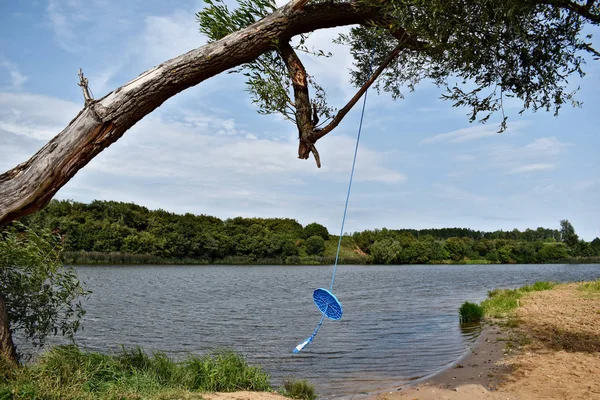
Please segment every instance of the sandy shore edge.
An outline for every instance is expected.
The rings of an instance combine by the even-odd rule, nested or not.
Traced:
[[[561,284],[551,290],[528,293],[522,300],[521,305],[516,311],[517,327],[510,328],[498,323],[486,323],[479,337],[471,347],[471,351],[452,366],[438,373],[401,387],[369,396],[372,400],[478,400],[483,399],[500,400],[561,399],[600,399],[600,293],[590,295],[578,290],[581,283]]]

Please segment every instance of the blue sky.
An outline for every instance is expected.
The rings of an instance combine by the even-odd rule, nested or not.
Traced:
[[[425,81],[404,99],[394,102],[387,96],[370,92],[346,232],[383,227],[394,228],[465,227],[486,230],[546,227],[557,228],[561,219],[570,219],[580,236],[588,240],[600,235],[599,121],[600,61],[589,61],[584,79],[572,79],[573,86],[582,86],[578,96],[583,108],[564,108],[558,118],[545,112],[518,114],[519,104],[508,104],[509,130],[498,135],[496,123],[468,124],[467,111],[440,100],[441,89]],[[239,216],[292,217],[304,224],[317,221],[338,232],[360,110],[356,108],[337,129],[318,143],[324,168],[317,169],[313,160],[297,160],[297,128],[277,116],[258,116],[240,76],[224,73],[176,96],[130,130],[123,138],[99,155],[57,194],[57,198],[88,202],[94,199],[130,201],[155,209],[213,215],[223,218]],[[83,106],[76,70],[83,68],[95,97],[100,97],[161,62],[201,45],[207,41],[198,31],[195,13],[203,6],[201,1],[113,0],[0,0],[0,168],[3,172],[28,158],[67,124]],[[311,44],[335,53],[332,59],[305,60],[308,71],[327,89],[332,104],[341,107],[354,92],[348,81],[352,61],[346,49],[330,42],[339,31],[329,30],[312,34]]]

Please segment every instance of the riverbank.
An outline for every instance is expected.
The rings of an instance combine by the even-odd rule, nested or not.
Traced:
[[[203,356],[190,355],[182,362],[175,362],[163,353],[148,354],[139,348],[131,350],[123,350],[120,354],[110,355],[82,351],[75,346],[57,346],[40,355],[35,362],[18,365],[0,356],[0,400],[58,399],[63,400],[94,400],[98,399],[149,400],[201,399],[208,400],[280,400],[292,398],[298,400],[315,400],[314,387],[303,380],[287,379],[277,391],[271,386],[269,374],[258,366],[250,366],[242,356],[229,350]]]
[[[550,290],[526,293],[519,301],[519,306],[509,318],[509,323],[488,322],[468,355],[453,366],[424,381],[373,396],[378,400],[398,400],[402,399],[421,400],[448,399],[474,400],[487,399],[495,400],[520,399],[600,399],[600,298],[600,281],[585,284],[577,283],[559,285]]]
[[[136,254],[120,252],[96,252],[74,251],[63,251],[60,256],[64,264],[76,266],[81,265],[85,266],[94,265],[246,265],[250,266],[261,265],[287,265],[291,266],[306,265],[332,265],[336,258],[336,241],[329,240],[326,245],[324,256],[294,256],[267,258],[256,258],[241,256],[230,256],[220,259],[193,258],[187,257],[161,257],[150,254]],[[392,265],[502,265],[513,264],[517,262],[493,262],[483,258],[473,259],[466,258],[459,260],[431,260],[424,262],[400,263],[388,263]],[[382,265],[374,262],[373,258],[356,248],[342,247],[338,264],[343,265]],[[600,256],[591,256],[589,257],[570,257],[553,260],[532,261],[524,264],[600,264]]]

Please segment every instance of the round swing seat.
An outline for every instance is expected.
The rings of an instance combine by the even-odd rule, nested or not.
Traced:
[[[321,312],[330,319],[334,320],[338,320],[342,318],[343,311],[342,306],[337,297],[328,290],[321,288],[314,290],[313,299],[315,303]]]

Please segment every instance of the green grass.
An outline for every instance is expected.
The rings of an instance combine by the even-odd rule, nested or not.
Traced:
[[[114,356],[105,355],[97,353],[84,353],[74,346],[61,346],[44,353],[37,362],[31,365],[11,368],[11,374],[0,374],[0,400],[41,399],[83,399],[201,399],[199,393],[216,391],[227,392],[242,390],[257,391],[272,391],[269,375],[259,367],[249,366],[243,357],[231,351],[226,351],[203,357],[191,355],[181,363],[175,362],[162,353],[147,354],[139,348]]]
[[[578,290],[586,292],[588,294],[600,294],[600,279],[597,280],[583,283],[577,288]]]
[[[298,380],[289,378],[284,380],[284,384],[280,391],[282,395],[295,399],[304,400],[315,400],[317,396],[315,392],[314,386],[310,384],[305,380]]]
[[[495,318],[505,318],[511,315],[514,310],[518,307],[519,302],[523,295],[530,292],[548,290],[553,288],[557,284],[553,282],[542,281],[515,289],[496,289],[488,292],[488,299],[487,299],[481,303],[485,316]]]
[[[342,237],[342,244],[340,250],[340,260],[342,263],[353,264],[366,264],[366,255],[362,255],[356,252],[357,247],[351,239],[347,237]],[[325,249],[322,257],[327,260],[334,260],[336,255],[339,236],[331,236],[330,239],[325,242]]]
[[[466,301],[459,309],[460,322],[467,323],[480,322],[483,317],[484,313],[483,309],[480,305]]]

